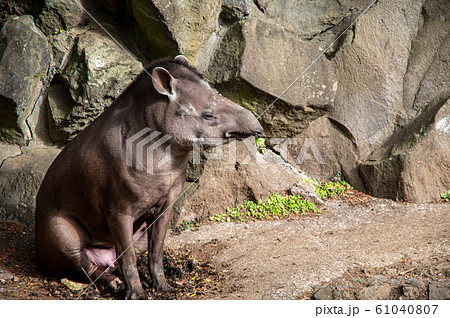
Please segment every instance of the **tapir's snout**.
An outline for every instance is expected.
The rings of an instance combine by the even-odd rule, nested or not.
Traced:
[[[250,111],[246,109],[236,105],[240,109],[237,113],[237,119],[235,125],[225,132],[225,138],[236,138],[240,140],[244,139],[253,135],[253,136],[258,137],[262,137],[263,133],[263,129],[258,120]]]
[[[251,135],[258,137],[262,137],[263,133],[263,128],[257,119],[252,112],[244,108],[243,107],[241,115],[239,116],[242,121],[241,125],[243,126],[241,127],[245,127],[250,130]]]
[[[263,133],[263,130],[262,129],[260,130],[258,129],[253,131],[253,135],[257,137],[262,137]]]

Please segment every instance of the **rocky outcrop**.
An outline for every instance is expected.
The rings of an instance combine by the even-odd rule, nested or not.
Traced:
[[[450,96],[450,66],[449,62],[450,42],[449,36],[450,24],[450,3],[443,1],[425,1],[420,9],[408,8],[415,11],[417,23],[413,40],[407,50],[408,60],[402,66],[403,71],[399,74],[396,86],[398,102],[392,103],[393,98],[387,100],[387,106],[383,106],[383,117],[391,121],[390,128],[379,133],[376,138],[368,138],[368,142],[378,146],[369,148],[371,153],[362,157],[361,172],[367,190],[374,195],[415,202],[439,201],[439,192],[445,192],[450,186],[450,164],[448,135],[444,133],[449,113],[448,101]],[[391,77],[391,67],[386,66],[386,72]]]
[[[40,13],[37,20],[40,28],[45,34],[49,35],[62,32],[70,29],[82,24],[87,23],[87,15],[83,8],[76,1],[54,0],[46,0]]]
[[[340,173],[342,177],[355,187],[359,189],[364,188],[363,182],[358,171],[359,150],[355,139],[345,126],[334,120],[323,116],[311,122],[306,130],[292,138],[286,139],[272,140],[274,150],[278,152],[285,160],[301,171],[307,171],[310,176],[320,180],[331,180]]]
[[[0,1],[0,25],[4,24],[6,20],[13,16],[29,15],[36,16],[40,13],[44,0],[24,0],[20,1]]]
[[[63,70],[54,79],[48,93],[48,101],[50,116],[51,137],[54,142],[66,141],[80,131],[93,120],[116,98],[142,70],[142,63],[138,62],[131,53],[124,49],[124,45],[106,34],[103,30],[94,29],[81,31],[78,35],[69,59]]]
[[[430,125],[422,134],[417,141],[413,141],[411,145],[403,145],[397,149],[392,155],[385,159],[372,163],[365,163],[361,165],[360,170],[365,182],[367,189],[376,196],[392,198],[393,199],[412,202],[420,202],[439,201],[441,192],[447,191],[450,174],[450,167],[449,163],[450,153],[450,100],[439,111],[436,115],[434,120]]]
[[[0,35],[0,122],[0,141],[9,142],[25,145],[33,138],[38,138],[40,128],[45,129],[45,125],[40,126],[37,122],[40,118],[39,114],[42,101],[42,94],[49,82],[49,69],[52,53],[46,37],[35,25],[32,17],[28,15],[10,18],[3,26]]]
[[[190,166],[185,193],[178,203],[177,210],[182,216],[209,215],[246,200],[263,198],[274,191],[299,191],[308,197],[309,190],[300,182],[304,173],[319,179],[328,179],[340,174],[356,188],[378,196],[417,202],[438,201],[440,193],[450,190],[448,127],[450,87],[449,51],[450,3],[445,0],[390,1],[384,0],[297,1],[285,0],[221,0],[199,1],[119,0],[79,1],[43,0],[39,1],[9,1],[0,4],[0,152],[0,176],[10,174],[5,169],[29,150],[46,147],[62,146],[99,115],[123,90],[142,69],[142,65],[158,57],[185,54],[193,65],[224,95],[252,111],[263,124],[269,149],[266,155],[272,158],[269,164],[242,163],[242,157],[230,166],[204,155],[200,164]],[[250,150],[238,141],[236,145],[239,155],[250,155]],[[2,190],[5,196],[11,191],[9,182]],[[18,204],[8,204],[8,214],[15,215],[11,209]],[[32,200],[23,198],[28,207]],[[33,189],[25,192],[32,198]]]
[[[334,101],[334,95],[337,85],[329,61],[323,57],[316,60],[317,45],[302,40],[298,37],[286,32],[278,25],[263,17],[254,17],[243,23],[236,24],[229,29],[218,46],[216,53],[212,58],[206,73],[206,77],[216,84],[218,88],[223,94],[256,113],[265,129],[267,135],[277,137],[290,137],[304,130],[312,120],[319,117],[329,110]]]
[[[153,58],[163,56],[175,55],[179,52],[184,54],[192,61],[196,60],[199,50],[203,46],[215,29],[219,15],[221,11],[221,0],[215,0],[205,1],[187,0],[180,2],[170,2],[159,0],[132,0],[131,5],[133,15],[136,20],[138,39],[147,54]]]
[[[449,86],[444,83],[448,78],[449,70],[443,59],[442,52],[448,52],[448,46],[443,42],[448,36],[450,17],[450,5],[444,1],[416,1],[412,3],[406,0],[394,2],[380,1],[357,21],[351,35],[347,35],[343,44],[332,60],[339,83],[335,106],[332,112],[332,116],[347,127],[355,137],[363,159],[376,160],[388,155],[392,141],[392,137],[396,135],[400,139],[407,139],[409,132],[399,130],[411,125],[425,125],[436,113],[436,107],[449,97]],[[427,117],[417,121],[421,113],[427,112]],[[425,36],[431,45],[423,46]],[[436,65],[441,65],[437,72]],[[379,20],[383,16],[383,23]]]
[[[272,151],[268,150],[263,154],[259,153],[252,137],[240,142],[234,142],[217,148],[212,152],[208,152],[202,155],[198,153],[198,160],[191,160],[193,166],[201,164],[200,156],[204,156],[206,160],[203,162],[202,173],[189,184],[185,191],[188,192],[187,197],[183,197],[184,201],[178,208],[176,212],[178,220],[191,219],[199,216],[204,217],[222,213],[226,207],[233,207],[241,204],[248,200],[258,201],[267,199],[273,193],[281,193],[294,188],[294,190],[311,200],[318,202],[321,201],[311,184],[301,181],[308,176],[294,167]]]
[[[258,9],[268,17],[284,27],[289,32],[296,34],[305,40],[315,39],[319,35],[336,26],[349,12],[350,6],[344,3],[349,1],[325,0],[314,1],[302,0],[279,0],[275,1],[265,0],[255,0],[254,2]],[[365,5],[364,1],[353,1],[354,5],[361,6]]]

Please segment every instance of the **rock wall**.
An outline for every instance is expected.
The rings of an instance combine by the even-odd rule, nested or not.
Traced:
[[[446,0],[318,0],[222,0],[195,1],[123,0],[41,0],[37,1],[3,1],[0,6],[0,218],[32,223],[35,193],[45,171],[61,147],[93,120],[114,100],[142,69],[142,65],[156,58],[184,54],[219,92],[255,113],[263,124],[269,148],[262,165],[239,158],[229,165],[202,154],[201,165],[191,165],[184,195],[177,204],[177,211],[184,217],[221,213],[227,206],[238,204],[247,199],[264,198],[274,191],[288,191],[293,187],[306,187],[300,179],[306,174],[321,179],[329,179],[340,173],[357,188],[378,196],[417,202],[439,201],[439,193],[450,190],[450,108],[448,102],[450,94],[450,3]],[[236,146],[242,154],[251,154],[239,141]],[[226,153],[230,151],[230,145],[221,149]]]

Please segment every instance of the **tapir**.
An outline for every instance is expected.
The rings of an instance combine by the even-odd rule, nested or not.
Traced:
[[[171,215],[173,203],[181,193],[185,180],[189,154],[198,140],[203,140],[207,147],[226,143],[231,140],[263,135],[263,128],[251,112],[217,93],[199,73],[190,65],[185,57],[181,55],[174,58],[157,60],[145,67],[143,71],[104,112],[67,144],[48,169],[37,195],[35,222],[36,253],[39,263],[44,270],[53,275],[71,277],[75,280],[87,279],[107,288],[117,289],[121,283],[120,276],[125,284],[125,299],[146,299],[147,295],[143,289],[138,272],[137,257],[148,251],[148,266],[153,288],[164,293],[172,288],[167,282],[163,270],[163,246]],[[147,132],[155,134],[142,142],[140,147],[129,143]],[[151,154],[145,151],[138,152],[143,143],[152,149]],[[214,140],[209,145],[207,140]]]

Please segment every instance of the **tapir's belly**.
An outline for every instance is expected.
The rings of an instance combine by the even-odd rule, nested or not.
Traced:
[[[83,250],[89,258],[91,262],[95,265],[101,270],[110,273],[115,270],[117,266],[116,257],[116,253],[114,248],[108,248],[94,247],[87,247]]]
[[[94,246],[90,245],[82,249],[86,254],[92,263],[97,266],[101,270],[110,273],[114,271],[117,267],[117,255],[114,247],[100,246]],[[144,234],[141,230],[133,235],[133,241],[135,242]]]

